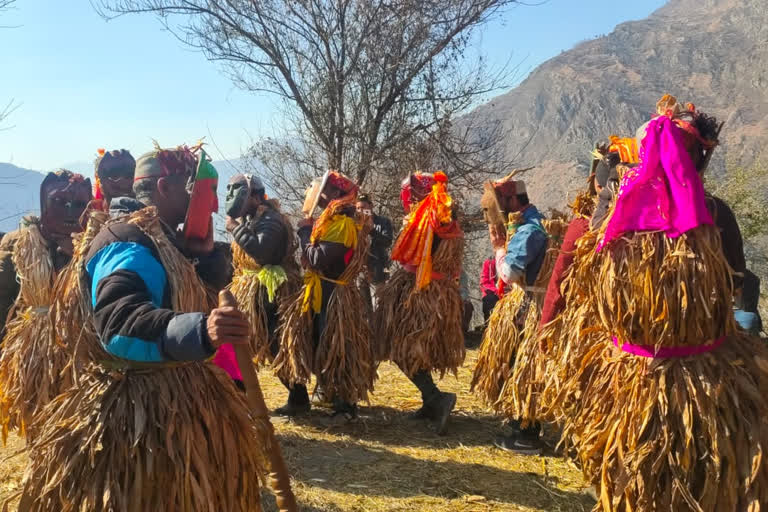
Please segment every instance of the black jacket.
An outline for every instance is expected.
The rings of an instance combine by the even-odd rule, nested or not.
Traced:
[[[261,265],[278,265],[282,263],[286,256],[288,237],[293,235],[287,230],[280,213],[269,206],[260,217],[250,219],[235,228],[233,232],[234,241],[257,263]]]
[[[373,215],[373,228],[371,232],[371,239],[370,254],[368,260],[368,266],[371,273],[373,282],[377,283],[385,281],[387,276],[386,271],[390,264],[389,251],[392,245],[394,236],[392,224],[390,219],[379,215]]]
[[[325,276],[332,279],[338,279],[345,270],[354,250],[346,247],[340,243],[323,241],[319,241],[315,243],[310,243],[310,238],[312,230],[312,226],[304,226],[298,229],[298,235],[303,258],[310,268],[320,272]],[[350,207],[342,211],[343,214],[353,218],[355,213],[354,207]]]

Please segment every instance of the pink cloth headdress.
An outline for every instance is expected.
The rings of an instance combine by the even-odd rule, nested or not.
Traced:
[[[713,224],[712,218],[706,206],[703,184],[686,149],[681,129],[667,116],[659,116],[649,123],[641,145],[639,166],[628,171],[623,178],[613,214],[608,223],[603,239],[598,243],[597,251],[601,250],[605,245],[629,232],[646,231],[664,231],[668,237],[675,238],[692,229],[701,225]]]

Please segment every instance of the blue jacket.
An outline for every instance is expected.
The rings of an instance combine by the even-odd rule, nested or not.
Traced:
[[[215,352],[206,333],[206,316],[202,313],[178,313],[171,308],[168,279],[154,243],[138,227],[125,223],[117,223],[102,229],[92,242],[85,266],[90,285],[95,327],[105,351],[119,358],[141,362],[185,361],[205,360]],[[226,258],[217,248],[212,254],[199,259],[197,266],[199,276],[216,290],[225,286]],[[112,210],[127,213],[144,205],[135,201],[113,201]],[[174,238],[170,233],[169,237],[173,242]]]
[[[523,224],[518,227],[516,232],[509,241],[507,248],[499,273],[502,277],[514,275],[524,275],[526,284],[530,286],[534,284],[542,265],[546,251],[548,240],[548,236],[542,224],[544,218],[534,205],[529,205],[523,212]]]

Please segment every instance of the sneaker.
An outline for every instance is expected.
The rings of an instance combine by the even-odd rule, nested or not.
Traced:
[[[296,404],[289,401],[285,405],[274,410],[273,413],[278,416],[282,416],[293,417],[302,415],[307,414],[310,412],[311,407],[309,403],[301,404]]]
[[[311,396],[311,404],[317,406],[326,408],[330,407],[334,404],[326,395],[322,388],[317,385]]]
[[[523,455],[541,455],[543,451],[543,443],[537,438],[528,438],[521,436],[498,436],[494,441],[494,445],[498,448]]]

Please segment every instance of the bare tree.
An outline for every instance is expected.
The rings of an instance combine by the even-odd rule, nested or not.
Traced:
[[[380,197],[397,198],[394,188],[405,173],[417,169],[445,168],[456,183],[477,185],[478,176],[499,170],[505,155],[495,145],[503,136],[503,129],[463,115],[486,95],[504,85],[511,69],[489,70],[483,58],[466,59],[476,30],[516,0],[100,0],[99,9],[105,18],[130,13],[153,13],[183,42],[202,51],[210,60],[223,62],[225,70],[239,87],[251,91],[267,91],[284,99],[283,134],[255,141],[248,155],[282,197],[299,201],[310,178],[329,168],[342,170]]]

